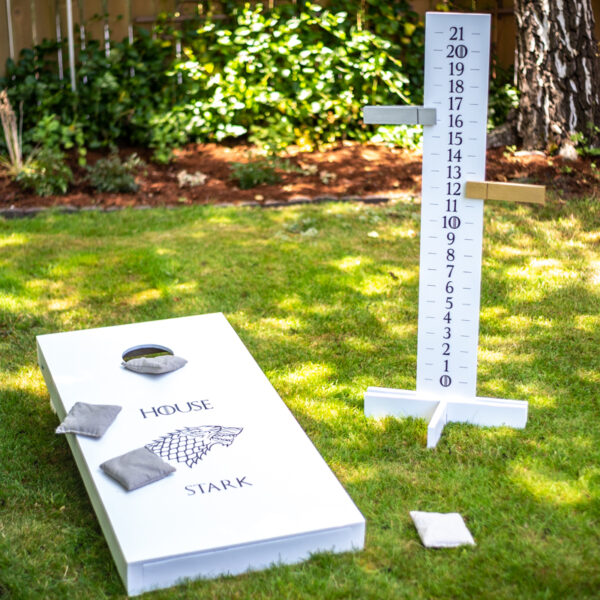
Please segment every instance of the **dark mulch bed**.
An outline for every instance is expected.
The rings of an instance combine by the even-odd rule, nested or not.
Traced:
[[[240,145],[192,144],[176,152],[173,162],[165,166],[156,165],[147,160],[145,172],[138,175],[139,191],[129,194],[97,193],[85,180],[85,171],[74,165],[75,181],[66,195],[41,197],[24,192],[6,177],[0,177],[0,209],[30,209],[34,207],[96,207],[106,209],[130,206],[169,206],[199,204],[256,203],[263,205],[325,199],[377,199],[409,194],[419,195],[421,183],[421,157],[419,153],[379,146],[344,143],[327,151],[291,154],[288,161],[297,168],[290,172],[279,171],[282,180],[277,184],[263,185],[247,190],[241,190],[231,178],[231,163],[248,161],[250,147]],[[557,192],[566,200],[570,196],[598,196],[600,188],[600,171],[593,166],[593,161],[581,158],[574,162],[566,162],[559,158],[536,153],[513,154],[502,149],[488,150],[487,163],[487,180],[541,184]],[[184,170],[189,174],[200,172],[206,176],[203,185],[180,187],[177,175]],[[89,154],[87,162],[92,163],[101,155]],[[122,151],[123,157],[133,151]],[[147,154],[142,151],[141,156],[147,159]]]

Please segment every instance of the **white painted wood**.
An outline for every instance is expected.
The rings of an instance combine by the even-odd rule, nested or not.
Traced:
[[[364,411],[367,417],[382,418],[389,416],[400,418],[422,418],[428,421],[428,436],[427,447],[431,448],[437,445],[445,424],[450,422],[465,423],[489,427],[507,426],[519,429],[526,427],[528,412],[528,403],[524,401],[483,397],[467,398],[457,397],[453,398],[437,397],[426,392],[421,393],[409,390],[369,387],[365,395]]]
[[[485,179],[488,73],[490,38],[490,15],[473,14],[427,13],[425,60],[425,104],[436,106],[438,117],[437,125],[424,128],[419,291],[419,311],[417,357],[417,390],[432,392],[445,396],[476,396],[483,216],[483,201],[464,198],[466,178]]]
[[[431,398],[427,399],[417,396],[416,391],[384,388],[369,387],[365,395],[364,410],[367,417],[381,418],[387,416],[393,416],[399,418],[410,417],[421,418],[428,420],[432,417],[439,402],[439,399]]]
[[[365,107],[365,123],[395,124],[420,122],[429,126],[424,127],[418,334],[416,392],[370,387],[365,394],[365,415],[377,417],[391,416],[429,419],[427,447],[436,447],[446,422],[461,422],[487,426],[509,425],[520,429],[527,423],[527,402],[476,397],[483,214],[483,200],[465,197],[466,180],[485,180],[487,106],[490,35],[490,16],[480,14],[426,13],[425,75],[425,105],[432,107],[433,115],[421,107]]]
[[[343,552],[364,547],[365,520],[221,313],[41,336],[37,338],[39,363],[58,417],[61,421],[76,401],[121,405],[123,409],[101,440],[70,435],[66,436],[119,573],[130,596],[173,585],[183,578],[214,577],[300,561],[317,551]],[[99,465],[106,460],[148,444],[181,428],[209,425],[242,428],[230,446],[215,445],[193,466],[170,460],[177,471],[166,478],[129,493],[102,472]],[[165,345],[189,361],[182,369],[165,375],[143,375],[121,368],[121,355],[128,347],[149,343]]]
[[[519,400],[501,399],[486,397],[479,397],[469,398],[458,397],[444,400],[447,404],[447,421],[467,423],[483,426],[508,426],[516,428],[524,428],[527,422],[528,412],[528,402]],[[365,395],[365,416],[379,418],[387,416],[423,418],[427,420],[432,419],[435,411],[441,399],[432,395],[401,389],[369,387]]]
[[[528,402],[518,400],[485,398],[477,397],[473,399],[454,399],[448,401],[447,422],[455,422],[468,423],[485,427],[508,426],[520,429],[526,426],[528,414]]]
[[[444,427],[447,422],[447,415],[448,401],[442,399],[438,404],[430,421],[429,422],[427,432],[427,447],[432,448],[436,446],[441,436]]]

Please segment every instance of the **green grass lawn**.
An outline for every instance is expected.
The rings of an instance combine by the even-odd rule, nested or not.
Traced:
[[[36,359],[35,336],[39,334],[222,311],[368,520],[365,551],[351,554],[315,556],[303,564],[210,581],[201,581],[150,594],[147,598],[507,598],[598,598],[600,584],[600,203],[589,200],[554,201],[544,208],[488,203],[485,223],[478,381],[478,395],[529,400],[529,420],[525,430],[487,429],[459,424],[448,425],[436,450],[425,449],[426,423],[419,420],[367,420],[363,413],[363,393],[369,385],[415,389],[418,281],[419,203],[408,200],[384,207],[338,204],[270,210],[202,207],[113,213],[48,214],[29,220],[0,222],[0,598],[108,598],[126,596],[64,437],[53,434],[57,423]],[[409,510],[461,512],[475,538],[477,547],[448,550],[424,550],[410,519]]]

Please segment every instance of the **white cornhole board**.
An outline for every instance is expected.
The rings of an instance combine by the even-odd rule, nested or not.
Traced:
[[[98,404],[117,404],[123,407],[115,422],[100,440],[67,434],[68,441],[119,572],[130,595],[173,585],[183,579],[207,578],[265,568],[277,563],[288,564],[307,559],[311,553],[324,551],[343,552],[364,547],[365,520],[223,315],[213,314],[38,336],[38,359],[57,415],[61,421],[76,401]],[[215,445],[194,465],[169,460],[177,472],[159,481],[128,493],[98,467],[109,459],[148,444],[181,428],[214,425],[243,429],[229,446]],[[139,344],[161,344],[189,361],[181,370],[162,375],[141,375],[120,367],[122,351]]]

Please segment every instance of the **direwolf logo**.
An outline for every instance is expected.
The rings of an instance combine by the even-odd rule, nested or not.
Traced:
[[[217,426],[219,425],[205,425],[194,427],[188,427],[177,430],[159,438],[145,446],[160,457],[170,460],[174,460],[180,463],[185,463],[190,469],[201,460],[215,444],[230,446],[238,435],[242,432],[243,428]]]

